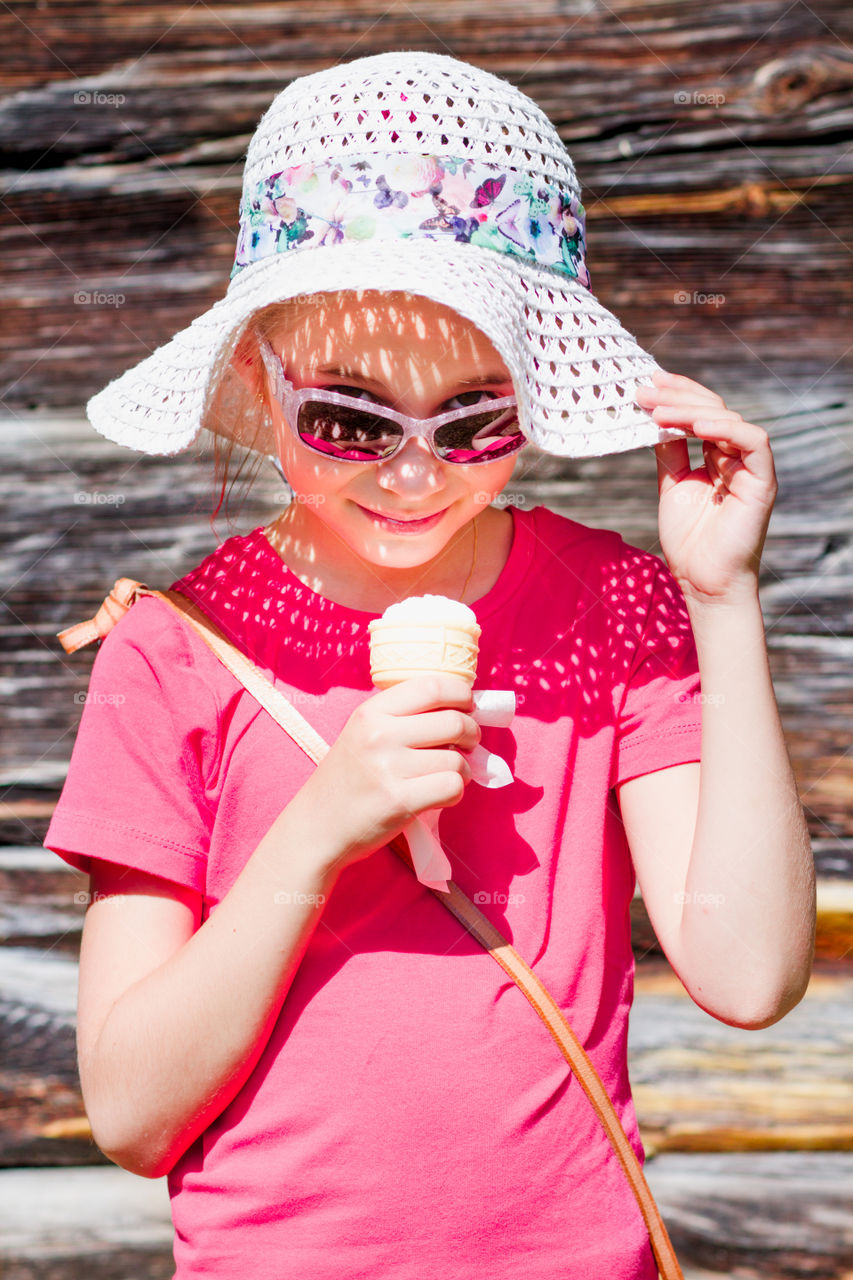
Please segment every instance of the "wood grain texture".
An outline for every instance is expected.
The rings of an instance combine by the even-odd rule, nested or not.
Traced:
[[[97,22],[89,5],[21,5],[0,14],[3,78],[10,93],[0,105],[0,140],[6,159],[0,220],[0,249],[12,267],[0,343],[10,374],[4,397],[10,406],[78,404],[101,384],[173,334],[224,291],[233,253],[243,155],[253,128],[274,94],[297,75],[391,48],[425,48],[469,59],[517,84],[550,115],[575,159],[589,213],[590,265],[595,290],[664,364],[723,369],[737,388],[767,377],[800,390],[820,379],[827,389],[850,385],[841,320],[851,315],[850,247],[853,242],[853,158],[847,145],[853,123],[853,18],[846,3],[672,3],[592,6],[582,2],[382,4],[131,5],[115,1],[97,5]],[[51,376],[47,378],[38,354],[51,349]]]
[[[779,1022],[758,1032],[722,1024],[689,999],[677,977],[663,964],[646,964],[638,974],[629,1035],[632,1092],[647,1154],[665,1151],[853,1150],[853,1021],[849,1013],[853,978],[835,965],[817,965],[803,1000]]]
[[[816,1280],[850,1280],[853,1276],[853,1215],[850,1210],[850,1192],[853,1158],[849,1153],[750,1152],[723,1154],[665,1154],[650,1161],[646,1173],[680,1260],[686,1261],[685,1280],[710,1280],[718,1275],[741,1280],[791,1280],[812,1277]]]

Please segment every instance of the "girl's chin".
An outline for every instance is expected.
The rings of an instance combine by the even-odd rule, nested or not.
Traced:
[[[360,557],[365,564],[390,573],[397,571],[402,572],[423,568],[441,556],[447,545],[448,540],[443,538],[436,542],[430,538],[419,539],[408,537],[397,539],[389,539],[383,543],[370,542],[361,544]]]
[[[379,530],[372,536],[368,533],[357,541],[353,538],[350,544],[364,563],[389,573],[411,571],[423,568],[443,556],[450,542],[459,537],[456,527],[452,526],[446,531],[439,524],[432,531],[418,535],[410,534],[397,535]]]

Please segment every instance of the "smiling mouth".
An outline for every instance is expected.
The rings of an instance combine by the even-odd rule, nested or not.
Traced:
[[[366,514],[377,522],[402,527],[409,527],[413,529],[437,523],[438,519],[445,513],[447,507],[426,517],[408,517],[387,515],[356,504]]]

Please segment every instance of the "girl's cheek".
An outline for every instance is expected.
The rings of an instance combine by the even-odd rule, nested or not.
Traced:
[[[485,495],[489,503],[495,502],[512,479],[517,463],[518,454],[506,460],[502,460],[484,466],[481,470],[487,474],[481,476],[479,483],[475,485],[475,490],[479,496]]]

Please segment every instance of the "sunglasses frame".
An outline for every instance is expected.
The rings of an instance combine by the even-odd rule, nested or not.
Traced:
[[[500,460],[518,453],[528,442],[519,424],[519,433],[523,441],[518,447],[494,457],[484,457],[456,463],[440,456],[435,446],[434,437],[437,430],[450,421],[462,421],[482,413],[486,404],[491,408],[518,408],[516,395],[502,397],[460,410],[451,411],[429,418],[416,418],[402,414],[386,406],[325,389],[307,387],[296,390],[286,376],[283,363],[267,341],[259,338],[258,343],[260,354],[272,383],[273,393],[296,439],[313,454],[325,457],[335,462],[369,465],[387,461],[397,455],[410,438],[424,438],[433,454],[440,462],[457,466],[472,466]],[[302,404],[310,400],[352,407],[390,420],[403,428],[403,434],[394,449],[382,458],[364,459],[338,458],[307,443],[297,430],[298,412]]]

